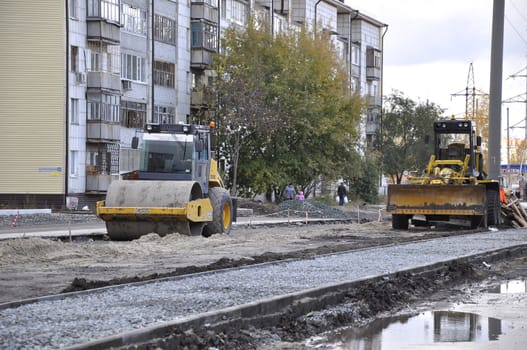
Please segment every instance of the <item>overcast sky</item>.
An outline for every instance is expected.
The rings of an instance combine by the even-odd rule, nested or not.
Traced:
[[[470,63],[473,63],[475,88],[489,93],[491,37],[493,4],[493,0],[345,0],[348,5],[388,25],[388,30],[384,39],[384,95],[390,94],[394,88],[415,101],[431,101],[446,109],[445,115],[465,116],[465,96],[451,96],[458,93],[465,93]],[[523,102],[526,98],[527,81],[525,77],[509,78],[513,74],[527,75],[527,0],[505,0],[502,101],[520,95]],[[502,115],[502,136],[506,136],[506,108],[509,107],[510,125],[525,126],[526,103],[503,104]],[[515,136],[523,137],[526,131],[522,129],[510,129]]]

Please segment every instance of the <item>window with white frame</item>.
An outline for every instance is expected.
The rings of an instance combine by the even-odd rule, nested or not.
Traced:
[[[79,124],[79,99],[75,98],[71,98],[70,101],[70,124],[74,124],[75,125]]]
[[[119,122],[120,96],[116,95],[104,94],[88,94],[87,109],[87,120],[98,121],[115,122],[113,123]]]
[[[154,24],[154,36],[155,40],[156,40],[171,44],[176,44],[176,21],[167,17],[162,16],[158,15],[155,15]]]
[[[90,53],[90,60],[88,70],[94,72],[107,72],[115,74],[119,74],[121,69],[120,49],[120,45],[108,45],[104,43],[96,42],[88,42],[88,46]]]
[[[129,101],[125,101],[121,100],[121,125],[130,128],[143,129],[145,124],[146,118],[147,113],[146,112],[147,105],[145,103],[141,103]]]
[[[78,151],[74,151],[72,150],[70,151],[69,168],[69,172],[70,176],[77,176],[78,174],[78,169],[77,171],[78,165]]]
[[[220,0],[220,15],[222,19],[226,19],[227,5],[227,0]]]
[[[70,18],[77,19],[78,17],[78,0],[69,0],[69,12]]]
[[[175,63],[170,63],[158,61],[155,61],[154,70],[154,84],[170,88],[175,88]]]
[[[202,48],[215,51],[217,47],[217,27],[208,23],[200,22],[191,22],[192,34],[192,48]]]
[[[154,114],[153,119],[151,122],[155,124],[159,124],[161,123],[168,124],[174,124],[175,122],[175,109],[176,108],[167,106],[155,105],[154,108]]]
[[[130,32],[143,35],[147,35],[147,26],[146,11],[140,8],[134,7],[130,5],[123,3],[122,5],[121,18],[121,22],[124,30]]]
[[[360,47],[356,45],[352,45],[352,58],[351,56],[352,64],[355,65],[359,65],[360,63]]]
[[[233,21],[239,24],[243,25],[247,24],[248,18],[248,4],[242,1],[234,0],[233,0],[231,6],[232,6],[231,11],[232,21]]]
[[[124,79],[141,82],[146,82],[145,65],[145,58],[129,54],[122,53],[121,58],[121,78]]]
[[[98,17],[106,19],[113,22],[119,23],[120,18],[119,11],[120,13],[119,4],[119,0],[87,0],[87,4],[88,8],[87,9],[88,17]]]

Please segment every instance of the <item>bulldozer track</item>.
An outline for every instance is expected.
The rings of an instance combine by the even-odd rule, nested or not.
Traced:
[[[512,250],[525,255],[527,248],[527,230],[511,230],[509,231],[489,232],[432,239],[409,243],[376,247],[319,256],[310,259],[292,260],[261,264],[104,288],[81,292],[56,295],[0,305],[0,342],[7,348],[30,349],[36,348],[47,349],[63,348],[86,349],[120,347],[143,342],[163,335],[176,326],[202,326],[234,320],[269,319],[275,312],[306,298],[318,301],[316,307],[335,298],[324,298],[328,293],[343,292],[367,280],[392,275],[401,271],[422,271],[435,268],[452,261],[477,257],[488,259],[492,256],[511,254]]]

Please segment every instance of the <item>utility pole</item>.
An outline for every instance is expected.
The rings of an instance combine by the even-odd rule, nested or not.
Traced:
[[[499,180],[500,170],[501,117],[502,93],[503,52],[504,15],[505,0],[493,0],[493,7],[492,33],[491,50],[491,61],[490,84],[489,117],[489,128],[492,132],[489,133],[489,178],[495,180]]]

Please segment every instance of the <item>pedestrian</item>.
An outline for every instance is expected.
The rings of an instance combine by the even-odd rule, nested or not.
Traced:
[[[285,187],[283,195],[285,200],[292,200],[295,198],[296,194],[296,192],[294,186],[290,183]]]
[[[306,200],[305,199],[305,197],[303,191],[298,191],[300,192],[296,195],[296,199],[302,201]]]
[[[338,186],[337,193],[339,200],[339,205],[341,205],[341,206],[345,203],[345,199],[347,194],[347,190],[346,187],[343,182],[340,182],[340,185]]]

